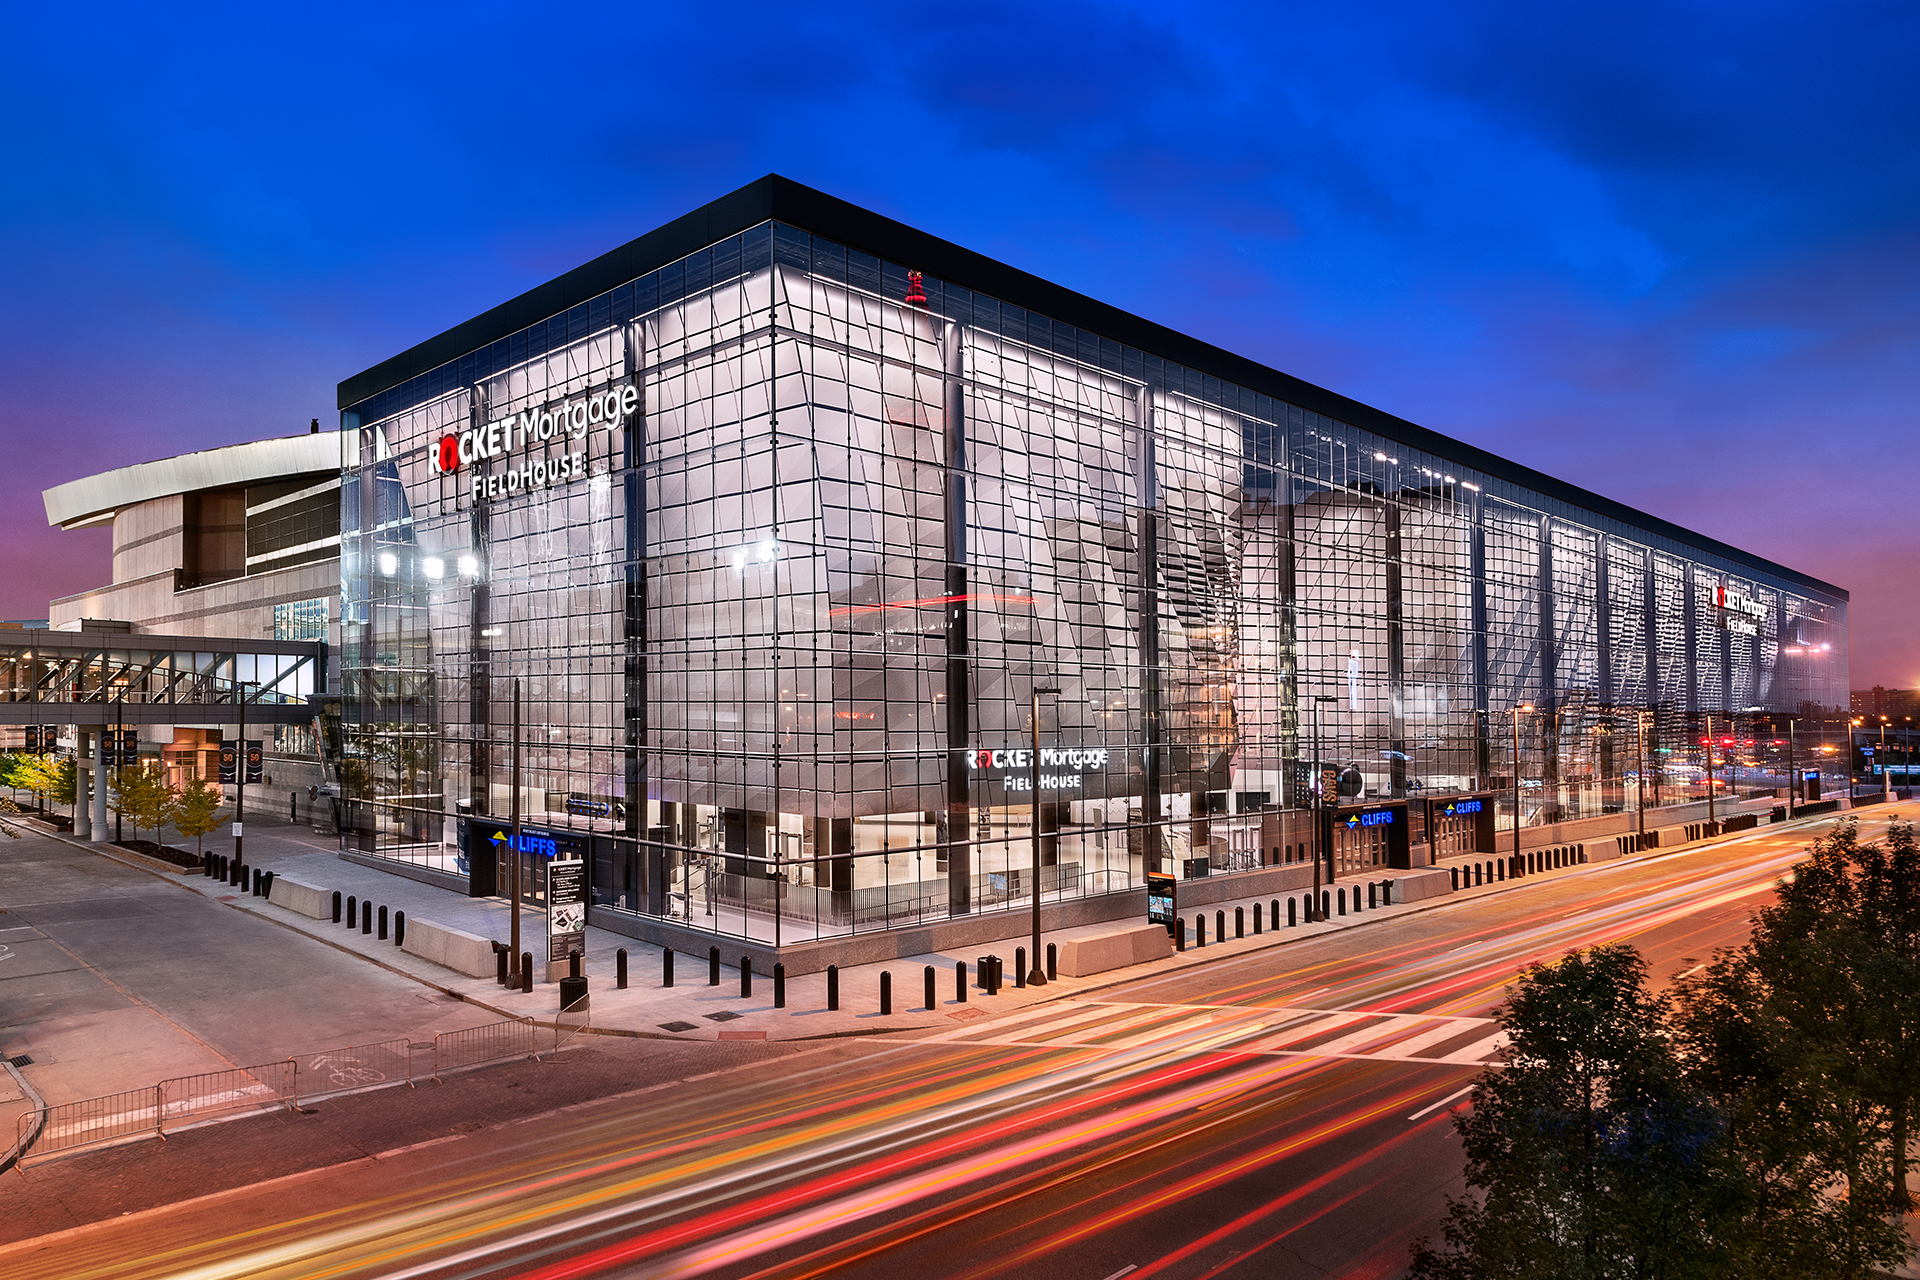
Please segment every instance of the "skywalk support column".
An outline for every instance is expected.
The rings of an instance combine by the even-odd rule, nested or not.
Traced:
[[[946,840],[949,916],[970,915],[972,877],[971,843],[972,831],[969,754],[971,681],[970,677],[967,545],[966,446],[964,328],[951,323],[944,334],[946,451],[944,520],[946,571],[945,630],[945,707],[947,751]]]
[[[92,843],[103,844],[108,841],[107,808],[107,794],[108,752],[106,735],[103,726],[92,728],[95,764],[91,802],[92,825],[90,838]]]
[[[90,796],[94,765],[88,758],[90,729],[86,726],[77,726],[75,741],[75,793],[73,809],[73,834],[76,839],[90,840],[93,828]],[[49,798],[49,808],[55,802]]]

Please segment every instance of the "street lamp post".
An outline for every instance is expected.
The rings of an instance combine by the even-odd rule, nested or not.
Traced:
[[[1513,752],[1513,815],[1514,819],[1513,852],[1515,873],[1518,874],[1521,865],[1520,858],[1521,796],[1520,773],[1519,718],[1522,713],[1532,713],[1535,709],[1533,704],[1519,704],[1511,709]]]
[[[1880,737],[1879,766],[1883,782],[1883,800],[1891,801],[1891,782],[1887,764],[1886,732],[1888,716],[1880,715]]]
[[[1315,845],[1313,891],[1308,914],[1309,922],[1318,918],[1321,889],[1322,859],[1328,860],[1328,877],[1331,882],[1329,800],[1323,784],[1324,771],[1320,753],[1320,704],[1338,702],[1338,697],[1330,695],[1314,695],[1312,699],[1313,707],[1313,740],[1314,774],[1313,781],[1318,801],[1314,824]]]
[[[1636,741],[1637,783],[1636,788],[1637,826],[1640,846],[1644,849],[1646,828],[1645,819],[1647,784],[1645,741],[1646,725],[1649,713],[1643,710],[1636,710]]]
[[[1855,796],[1855,771],[1853,763],[1854,744],[1853,731],[1862,724],[1862,718],[1848,718],[1845,723],[1848,730],[1845,751],[1849,777],[1849,805],[1853,803]]]
[[[1790,822],[1794,816],[1794,802],[1798,780],[1797,775],[1795,726],[1796,719],[1788,716],[1788,770],[1786,803],[1787,817]]]
[[[1031,714],[1032,752],[1030,759],[1031,807],[1031,936],[1030,971],[1026,978],[1029,985],[1042,986],[1047,984],[1041,953],[1041,869],[1040,798],[1040,696],[1045,695],[1059,695],[1059,687],[1036,687],[1031,690]]]
[[[1714,790],[1715,786],[1713,756],[1713,717],[1709,712],[1706,717],[1706,749],[1705,764],[1707,779],[1707,794],[1709,809],[1709,825],[1716,821]]]

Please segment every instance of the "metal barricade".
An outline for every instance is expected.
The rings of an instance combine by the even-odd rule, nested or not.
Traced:
[[[211,1116],[295,1103],[297,1071],[295,1061],[287,1060],[165,1080],[151,1087],[66,1103],[21,1115],[18,1130],[23,1141],[22,1158],[47,1156],[82,1147],[153,1135],[164,1136],[166,1131]],[[23,1142],[36,1119],[42,1121],[39,1134],[27,1148]]]
[[[446,1072],[511,1057],[532,1057],[536,1050],[534,1024],[515,1019],[491,1023],[459,1031],[437,1034],[434,1038],[434,1075],[436,1079]]]
[[[302,1054],[297,1058],[299,1098],[314,1099],[389,1084],[406,1083],[412,1085],[411,1040],[402,1038],[387,1041]]]
[[[161,1108],[160,1086],[151,1087],[76,1101],[22,1114],[18,1122],[23,1154],[28,1152],[24,1144],[32,1124],[38,1119],[44,1119],[38,1138],[33,1141],[30,1154],[38,1156],[95,1144],[159,1133]]]
[[[158,1086],[161,1103],[160,1128],[163,1135],[166,1127],[226,1112],[257,1109],[265,1105],[295,1106],[297,1093],[297,1064],[292,1058],[269,1063],[165,1080]]]

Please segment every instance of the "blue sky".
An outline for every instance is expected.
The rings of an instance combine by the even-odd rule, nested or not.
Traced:
[[[45,599],[107,580],[105,535],[47,531],[38,489],[103,467],[332,422],[335,382],[758,175],[775,170],[1351,396],[1851,588],[1854,684],[1920,685],[1920,629],[1909,515],[1920,331],[1920,8],[1895,4],[975,5],[337,5],[302,9],[13,6],[0,21],[6,136],[0,425],[26,481],[1,511],[0,617],[44,615]]]

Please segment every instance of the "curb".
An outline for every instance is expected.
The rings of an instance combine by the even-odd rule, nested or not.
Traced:
[[[31,1135],[16,1139],[14,1145],[0,1161],[0,1174],[15,1166],[37,1140],[44,1125],[47,1112],[45,1100],[12,1062],[7,1060],[0,1060],[20,1088],[35,1103],[35,1113],[39,1118]]]

